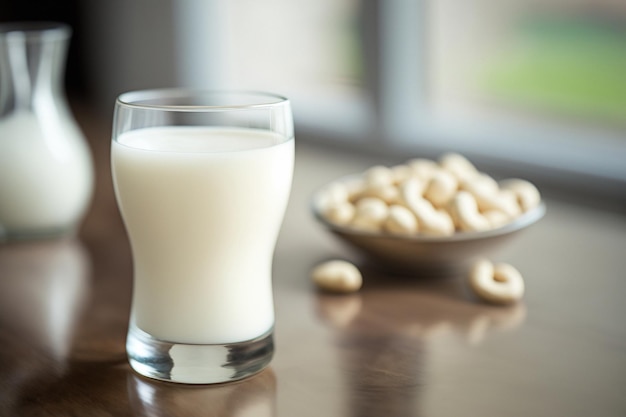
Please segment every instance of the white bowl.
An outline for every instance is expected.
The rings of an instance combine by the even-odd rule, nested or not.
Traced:
[[[521,231],[535,223],[544,216],[546,208],[543,202],[535,208],[523,214],[510,223],[498,228],[482,232],[457,232],[453,235],[446,237],[439,237],[420,234],[409,236],[394,235],[383,232],[377,233],[359,230],[345,226],[339,226],[328,221],[322,216],[320,208],[315,202],[319,200],[316,193],[313,198],[312,209],[313,215],[325,228],[351,247],[355,249],[371,263],[398,272],[439,271],[449,271],[465,268],[474,261],[482,257],[488,257],[502,247]]]

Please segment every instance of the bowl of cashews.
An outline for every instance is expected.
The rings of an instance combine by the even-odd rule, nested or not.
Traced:
[[[337,179],[318,190],[313,196],[312,211],[317,220],[331,232],[372,261],[398,270],[413,271],[463,267],[499,249],[519,232],[543,218],[546,209],[537,187],[527,180],[516,178],[499,181],[479,170],[463,155],[456,153],[446,153],[437,160],[417,158],[392,167],[376,165],[361,173]]]

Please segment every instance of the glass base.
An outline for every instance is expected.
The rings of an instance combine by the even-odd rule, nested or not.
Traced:
[[[126,348],[131,367],[138,373],[146,377],[164,381],[192,384],[203,384],[220,383],[238,380],[254,375],[264,369],[270,362],[273,356],[274,349],[273,338],[273,329],[258,338],[243,342],[224,344],[185,344],[161,341],[153,337],[131,324],[128,334]]]

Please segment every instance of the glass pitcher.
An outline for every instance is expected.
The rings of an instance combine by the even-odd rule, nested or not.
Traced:
[[[0,24],[0,241],[47,237],[72,234],[77,230],[91,200],[94,178],[92,157],[88,145],[69,108],[64,94],[63,83],[67,48],[71,35],[70,27],[61,23],[19,22]]]

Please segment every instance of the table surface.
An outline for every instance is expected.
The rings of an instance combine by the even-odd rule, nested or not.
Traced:
[[[375,158],[322,149],[307,143],[298,143],[293,191],[273,262],[276,317],[276,352],[270,368],[243,382],[209,386],[190,386],[158,382],[139,377],[129,368],[124,351],[132,286],[132,261],[128,241],[114,200],[109,167],[109,125],[96,118],[80,120],[92,146],[97,170],[96,194],[77,238],[0,245],[0,416],[372,416],[625,416],[626,406],[626,216],[614,211],[565,202],[545,194],[547,216],[502,249],[494,259],[514,264],[526,278],[527,294],[521,303],[507,308],[482,304],[469,293],[463,273],[444,277],[397,275],[363,265],[364,287],[357,293],[340,297],[316,292],[308,275],[314,266],[325,259],[342,258],[359,263],[361,259],[315,222],[309,211],[309,198],[316,188],[341,175],[358,172],[380,161]]]

